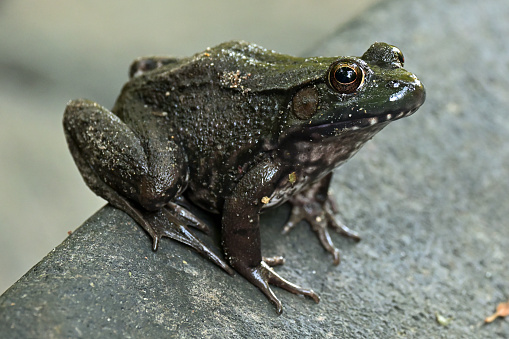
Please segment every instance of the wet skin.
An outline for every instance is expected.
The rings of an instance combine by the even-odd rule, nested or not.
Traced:
[[[333,169],[344,163],[389,122],[411,115],[423,104],[426,92],[417,77],[403,69],[403,55],[396,47],[383,43],[375,43],[360,57],[324,57],[300,58],[279,54],[245,42],[227,42],[188,58],[151,57],[138,59],[131,66],[130,77],[111,111],[89,100],[75,100],[68,103],[64,116],[64,130],[73,157],[86,183],[94,192],[134,218],[151,236],[155,251],[162,237],[168,237],[188,245],[229,273],[236,271],[261,290],[281,314],[282,305],[269,286],[274,285],[319,301],[317,293],[293,284],[280,277],[271,266],[282,263],[282,258],[263,258],[260,249],[259,213],[288,201],[293,205],[291,217],[284,229],[285,233],[303,219],[309,222],[323,246],[332,256],[335,265],[340,263],[339,251],[334,247],[328,232],[329,227],[358,241],[358,236],[334,218],[336,208],[327,195]],[[225,262],[192,234],[188,225],[206,232],[209,228],[187,208],[190,204],[221,215],[221,233]]]

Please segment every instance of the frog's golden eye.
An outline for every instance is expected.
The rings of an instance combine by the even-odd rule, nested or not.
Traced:
[[[328,72],[328,82],[330,86],[340,94],[347,94],[354,93],[362,84],[364,80],[364,73],[362,69],[355,63],[351,61],[341,61],[341,60],[331,65]]]
[[[393,46],[392,50],[397,60],[397,61],[401,66],[402,68],[404,65],[404,56],[400,49],[394,46]]]

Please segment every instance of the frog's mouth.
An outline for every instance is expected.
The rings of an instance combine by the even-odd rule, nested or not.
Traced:
[[[375,129],[379,126],[382,128],[390,122],[409,116],[416,112],[424,102],[426,96],[424,88],[420,81],[413,76],[410,82],[406,81],[400,81],[396,83],[391,83],[391,88],[394,87],[399,90],[393,93],[385,99],[375,103],[369,101],[355,105],[351,114],[345,114],[330,112],[332,120],[325,119],[321,122],[317,122],[308,128],[311,133],[318,133],[324,136],[334,136],[343,133],[363,129]],[[334,121],[333,116],[339,117],[339,120]]]
[[[361,117],[363,118],[353,117],[351,119],[335,122],[331,122],[308,127],[308,131],[312,134],[317,133],[323,136],[332,136],[349,131],[353,131],[379,125],[382,127],[386,126],[388,123],[411,115],[417,111],[418,107],[407,111],[399,111]]]

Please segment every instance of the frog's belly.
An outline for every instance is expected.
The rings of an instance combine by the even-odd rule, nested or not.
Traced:
[[[262,201],[263,205],[262,210],[269,208],[278,206],[284,203],[294,196],[305,190],[315,183],[319,181],[333,170],[333,166],[325,169],[313,171],[309,168],[301,173],[293,172],[287,176],[283,176],[276,188],[269,198],[268,202]],[[295,176],[293,180],[289,180],[291,176]],[[340,162],[337,166],[341,166]]]

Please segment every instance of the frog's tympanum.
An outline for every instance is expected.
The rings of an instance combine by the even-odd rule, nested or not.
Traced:
[[[272,266],[282,262],[282,258],[265,258],[261,255],[259,213],[288,201],[294,206],[290,219],[284,230],[288,231],[302,220],[308,221],[324,248],[331,253],[335,264],[339,263],[339,253],[328,234],[328,227],[358,241],[358,236],[334,218],[336,208],[327,195],[333,169],[344,163],[378,132],[391,122],[414,113],[424,102],[425,90],[415,75],[403,69],[403,55],[399,49],[385,43],[375,43],[360,57],[321,57],[301,58],[279,54],[245,42],[227,42],[188,58],[153,57],[137,59],[130,68],[130,77],[111,111],[92,101],[78,100],[69,102],[64,115],[64,127],[70,150],[87,185],[97,194],[128,214],[142,226],[153,239],[153,249],[157,250],[161,237],[168,237],[186,244],[231,274],[236,271],[261,290],[281,313],[282,305],[268,285],[274,285],[319,302],[316,292],[290,283],[275,272]],[[208,226],[193,214],[193,205],[221,215],[221,236],[225,261],[192,234],[188,225],[207,232]]]

